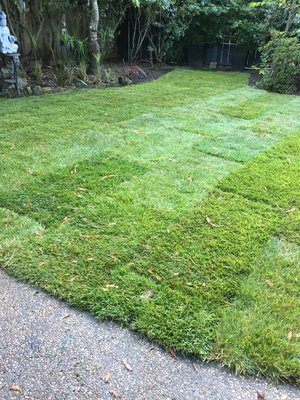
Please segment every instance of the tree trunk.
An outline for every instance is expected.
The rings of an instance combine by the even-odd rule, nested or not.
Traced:
[[[297,0],[293,0],[289,10],[288,13],[288,18],[286,23],[285,32],[287,33],[289,32],[293,22],[294,17],[295,17],[297,6]]]
[[[99,71],[100,63],[100,49],[98,41],[98,36],[99,14],[99,9],[97,0],[89,0],[90,13],[89,36],[89,42],[90,72],[95,75],[97,75]]]

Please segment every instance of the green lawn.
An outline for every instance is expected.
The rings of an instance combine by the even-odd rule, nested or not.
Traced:
[[[300,381],[300,210],[300,97],[272,94],[247,87],[247,74],[177,70],[153,83],[123,88],[86,91],[0,101],[0,164],[1,168],[0,199],[0,264],[3,269],[19,278],[37,285],[79,307],[90,311],[99,319],[113,319],[177,351],[193,354],[205,360],[217,360],[242,372],[260,374],[291,381]]]

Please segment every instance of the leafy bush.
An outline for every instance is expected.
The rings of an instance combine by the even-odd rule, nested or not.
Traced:
[[[259,85],[260,87],[269,91],[281,93],[294,93],[300,90],[299,84],[300,70],[300,43],[296,37],[287,37],[283,32],[273,32],[271,40],[266,45],[261,48],[262,54],[262,60],[263,64],[260,72],[263,74],[263,78]]]

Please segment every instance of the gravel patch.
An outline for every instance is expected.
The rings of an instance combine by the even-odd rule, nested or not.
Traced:
[[[99,322],[87,313],[78,311],[38,290],[28,285],[18,282],[1,272],[0,277],[0,400],[16,399],[37,400],[109,400],[113,399],[130,400],[234,400],[300,400],[300,389],[292,386],[271,384],[264,380],[237,376],[222,368],[181,357],[176,358],[156,345],[145,340],[135,334],[112,323]]]

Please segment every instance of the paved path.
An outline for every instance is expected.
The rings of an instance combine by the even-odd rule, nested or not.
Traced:
[[[210,365],[206,365],[187,359],[175,359],[157,346],[150,343],[136,335],[111,323],[99,323],[88,314],[73,309],[30,286],[19,283],[0,272],[0,399],[61,400],[110,400],[114,399],[131,400],[258,400],[257,390],[267,400],[300,400],[300,389],[279,385],[271,385],[261,380],[237,377],[223,369]]]

